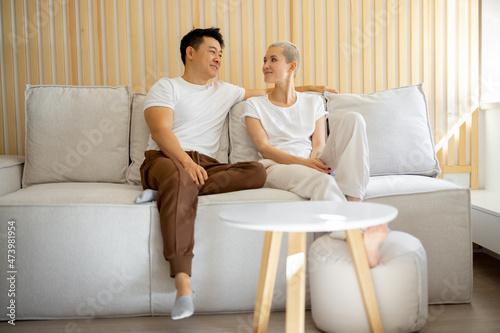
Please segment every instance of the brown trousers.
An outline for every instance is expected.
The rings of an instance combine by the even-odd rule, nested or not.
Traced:
[[[246,189],[260,188],[264,185],[266,178],[266,171],[262,164],[255,162],[241,162],[234,164],[221,163],[210,157],[194,151],[186,152],[195,162],[206,170],[208,177],[204,185],[197,185],[178,161],[168,158],[159,151],[150,150],[145,152],[145,160],[140,169],[143,189],[158,190],[157,203],[160,215],[160,222],[164,245],[164,255],[170,266],[171,277],[180,272],[184,272],[191,275],[191,265],[193,256],[194,236],[194,226],[199,195],[222,193]]]

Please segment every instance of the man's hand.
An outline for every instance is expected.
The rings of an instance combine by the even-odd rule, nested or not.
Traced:
[[[328,86],[324,86],[324,92],[328,92],[336,94],[340,94],[339,93],[336,89],[332,88],[331,88]]]
[[[324,173],[330,173],[331,171],[331,169],[327,166],[318,158],[305,158],[307,159],[303,159],[301,164],[306,166],[317,170]]]
[[[185,170],[187,171],[193,181],[198,185],[204,185],[208,177],[206,170],[192,161],[186,165],[184,165]]]

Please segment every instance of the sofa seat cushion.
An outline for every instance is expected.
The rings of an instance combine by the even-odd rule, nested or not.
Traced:
[[[77,204],[134,204],[134,199],[143,191],[140,186],[123,184],[101,183],[52,183],[48,184],[41,184],[22,189],[16,192],[0,197],[0,206],[11,205]],[[410,175],[397,175],[393,176],[385,176],[371,177],[369,183],[365,200],[369,200],[382,197],[425,193],[443,191],[462,191],[466,188],[447,181],[430,177]],[[262,189],[246,190],[234,192],[201,196],[199,198],[199,205],[232,202],[292,201],[306,200],[291,192],[277,189],[263,188]]]
[[[245,190],[239,191],[219,194],[199,196],[198,205],[203,205],[227,203],[233,202],[234,203],[259,202],[282,201],[300,201],[305,199],[291,192],[283,190],[267,188],[263,188],[259,189]]]
[[[42,205],[94,204],[112,205],[116,204],[121,205],[134,205],[135,198],[141,193],[142,187],[133,185],[105,183],[53,183],[49,184],[41,184],[22,189],[13,193],[0,197],[0,206],[20,206],[27,205],[31,206]],[[214,204],[223,204],[229,202],[239,202],[237,203],[268,201],[291,201],[306,200],[295,194],[284,190],[263,188],[263,189],[248,190],[219,194],[199,196],[199,205]]]
[[[51,183],[45,184],[34,185],[4,196],[0,197],[0,206],[17,206],[60,205],[83,204],[100,204],[104,205],[117,204],[133,205],[135,197],[142,191],[142,187],[138,186],[123,184],[101,183]]]
[[[25,159],[24,156],[8,155],[0,155],[0,183],[2,184],[0,187],[0,196],[16,191],[21,188],[21,182],[24,164]]]
[[[426,193],[430,192],[445,191],[464,190],[464,187],[448,181],[432,177],[413,175],[393,175],[389,176],[380,176],[370,177],[370,179],[365,197],[366,200],[382,197],[402,195]]]

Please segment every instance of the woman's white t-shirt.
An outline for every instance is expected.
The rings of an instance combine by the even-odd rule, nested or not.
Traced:
[[[230,108],[235,104],[243,100],[245,93],[244,88],[221,81],[217,81],[203,85],[198,85],[187,82],[181,76],[173,79],[167,78],[162,78],[154,84],[146,96],[144,104],[144,110],[153,106],[161,106],[170,108],[174,111],[172,130],[184,151],[196,151],[215,158],[219,145],[220,137],[223,125]],[[147,150],[161,150],[150,134]]]
[[[297,93],[297,100],[292,106],[286,107],[280,107],[273,104],[269,101],[268,95],[264,96],[249,98],[245,104],[245,113],[239,118],[245,126],[245,117],[252,117],[260,120],[262,125],[268,136],[269,141],[272,146],[292,155],[309,159],[312,148],[311,137],[315,130],[315,124],[318,119],[326,115],[322,99],[317,95],[301,93]]]

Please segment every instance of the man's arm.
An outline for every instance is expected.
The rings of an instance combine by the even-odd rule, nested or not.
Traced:
[[[327,86],[315,85],[308,85],[306,86],[299,86],[295,88],[296,91],[301,92],[318,92],[322,93],[325,92],[329,92],[338,94],[339,92],[335,89],[331,88]],[[265,89],[245,89],[245,95],[243,100],[245,100],[251,97],[263,96],[273,91],[275,89],[273,88],[269,88]]]
[[[173,118],[173,109],[166,107],[154,106],[146,109],[144,113],[146,121],[151,133],[152,138],[158,145],[164,155],[181,163],[184,168],[188,173],[196,184],[203,185],[208,176],[204,168],[196,164],[181,147],[179,142],[172,130]]]
[[[282,151],[272,146],[269,142],[268,136],[259,119],[250,117],[246,117],[245,120],[248,131],[253,141],[263,158],[272,160],[278,163],[285,164],[298,164],[307,166],[322,172],[328,173],[328,167],[321,162],[318,158],[303,158],[292,155]]]
[[[245,89],[245,95],[243,100],[245,100],[252,97],[263,96],[273,91],[275,89],[273,88],[269,88],[265,89]]]
[[[309,92],[307,91],[323,93],[324,92],[329,92],[337,94],[339,93],[337,90],[328,86],[318,85],[308,85],[304,86],[299,86],[295,88],[296,91],[301,92]]]

